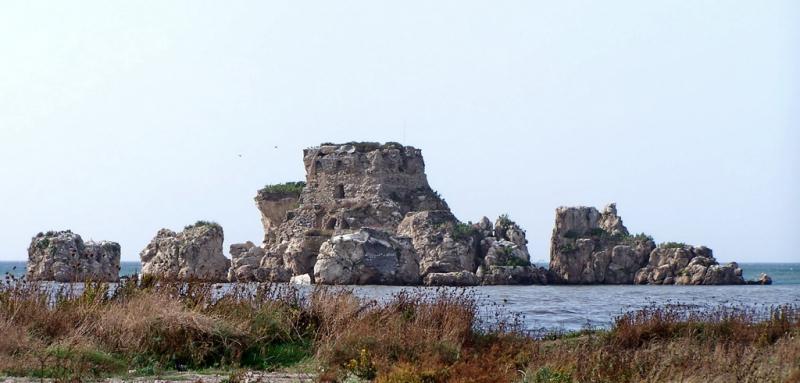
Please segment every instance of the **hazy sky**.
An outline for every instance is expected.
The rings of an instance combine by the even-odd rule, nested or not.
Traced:
[[[0,260],[24,260],[30,237],[42,230],[71,228],[87,239],[120,241],[124,260],[134,260],[160,227],[178,229],[199,219],[217,220],[224,226],[227,244],[249,240],[259,242],[263,235],[253,197],[261,185],[303,178],[302,148],[328,141],[398,141],[423,149],[430,181],[464,222],[507,212],[527,230],[533,259],[547,259],[555,208],[560,205],[596,205],[614,201],[631,232],[648,232],[659,241],[680,241],[711,246],[720,261],[800,261],[797,243],[800,230],[800,1],[372,1],[57,1],[0,1]]]

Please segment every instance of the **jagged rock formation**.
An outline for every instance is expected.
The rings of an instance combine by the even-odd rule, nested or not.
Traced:
[[[742,277],[742,271],[735,262],[720,266],[712,254],[712,250],[703,246],[697,247],[685,245],[685,246],[666,248],[660,247],[651,252],[648,264],[637,272],[635,278],[635,284],[665,284],[698,285],[744,284],[745,282]]]
[[[557,283],[582,284],[743,284],[742,271],[736,263],[721,265],[714,259],[711,249],[702,246],[696,247],[679,244],[668,244],[657,247],[651,237],[642,234],[631,236],[617,214],[616,205],[612,203],[601,212],[592,207],[561,207],[557,209],[555,227],[551,241],[551,251],[550,272]]]
[[[635,273],[647,263],[650,252],[655,248],[655,243],[645,235],[631,236],[617,213],[615,204],[609,204],[602,213],[593,207],[559,207],[556,211],[556,222],[551,241],[551,250],[550,271],[558,282],[573,284],[629,284],[634,282]]]
[[[223,254],[222,248],[224,235],[222,227],[215,223],[200,221],[196,224],[186,227],[181,233],[176,233],[168,229],[160,229],[156,236],[140,254],[142,265],[142,274],[169,280],[192,280],[214,282],[223,282],[228,280],[228,273],[231,263]]]
[[[121,249],[118,243],[106,241],[96,242],[91,241],[84,243],[81,236],[67,230],[55,232],[39,233],[32,240],[28,250],[27,279],[32,280],[67,282],[82,282],[86,281],[115,282],[119,280],[120,260]]]
[[[351,143],[347,144],[326,144],[304,150],[306,182],[269,186],[258,194],[256,202],[262,214],[265,232],[264,254],[257,269],[231,273],[231,278],[237,280],[289,281],[292,277],[310,275],[314,283],[335,284],[448,284],[471,285],[483,283],[537,283],[547,280],[543,270],[530,266],[525,233],[510,220],[504,219],[493,227],[487,218],[477,225],[462,224],[450,211],[446,203],[428,184],[421,151],[415,148],[394,143]],[[479,266],[483,277],[478,277]]]
[[[292,182],[281,185],[276,185],[259,190],[255,200],[257,206],[262,216],[261,220],[265,234],[263,243],[268,243],[276,237],[275,229],[283,222],[286,221],[286,215],[289,211],[298,207],[298,201],[301,192],[305,186],[305,182]]]

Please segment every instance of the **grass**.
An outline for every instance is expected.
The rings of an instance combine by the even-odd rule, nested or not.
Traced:
[[[0,374],[53,378],[59,382],[80,381],[107,376],[166,376],[178,369],[225,371],[260,370],[312,370],[320,381],[433,382],[538,382],[795,381],[800,377],[800,308],[792,306],[765,308],[720,308],[704,311],[682,306],[653,307],[621,315],[609,329],[561,333],[528,333],[522,329],[520,318],[506,315],[500,307],[481,307],[474,290],[450,289],[404,291],[381,301],[360,298],[342,287],[316,287],[303,293],[290,285],[234,285],[222,291],[209,284],[128,281],[113,291],[105,284],[88,284],[80,291],[68,284],[53,292],[44,285],[8,277],[0,289]]]

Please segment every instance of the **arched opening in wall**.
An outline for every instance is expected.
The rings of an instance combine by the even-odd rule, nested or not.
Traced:
[[[331,218],[327,221],[326,226],[326,230],[334,230],[336,226],[337,222],[337,219],[335,218]]]
[[[336,187],[335,191],[334,198],[340,199],[345,197],[345,193],[344,186],[343,184],[338,184]]]
[[[314,172],[317,173],[321,171],[322,169],[322,162],[318,160],[315,162]]]

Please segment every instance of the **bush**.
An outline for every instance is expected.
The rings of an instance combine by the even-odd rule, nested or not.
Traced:
[[[660,244],[659,243],[658,247],[667,249],[678,248],[684,248],[688,246],[687,244],[680,242],[665,242]]]
[[[515,256],[510,256],[507,260],[503,265],[504,266],[517,267],[531,266],[531,263]]]
[[[302,192],[306,185],[306,182],[302,181],[298,181],[294,182],[289,182],[278,184],[273,184],[267,185],[263,188],[259,190],[259,194],[281,194],[298,195]]]
[[[458,222],[453,225],[452,233],[454,240],[460,240],[470,238],[476,234],[476,230],[471,223],[464,223]]]
[[[194,223],[195,224],[185,226],[184,229],[185,230],[202,227],[208,227],[212,229],[222,230],[222,226],[216,222],[211,221],[199,220]]]

